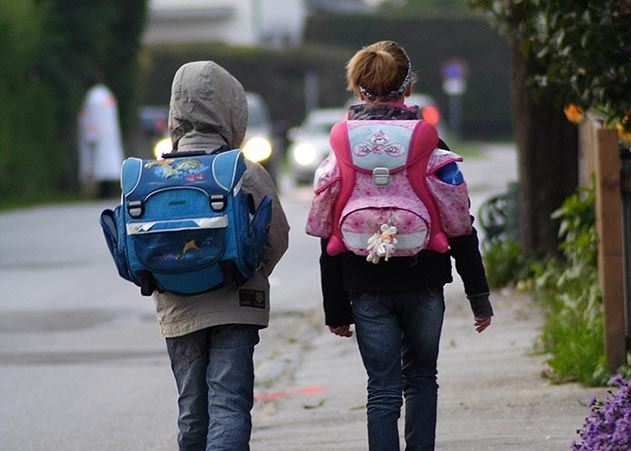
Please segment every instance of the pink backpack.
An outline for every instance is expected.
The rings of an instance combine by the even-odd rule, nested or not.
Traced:
[[[330,136],[331,154],[319,167],[315,176],[315,194],[308,217],[306,231],[309,235],[329,239],[327,253],[334,256],[348,250],[356,254],[367,256],[367,260],[377,263],[381,257],[414,255],[424,249],[445,252],[449,249],[447,237],[469,234],[471,230],[468,193],[465,182],[455,185],[441,181],[435,174],[439,168],[463,158],[451,152],[436,148],[438,141],[437,131],[430,123],[417,120],[353,120],[339,122],[332,128]]]

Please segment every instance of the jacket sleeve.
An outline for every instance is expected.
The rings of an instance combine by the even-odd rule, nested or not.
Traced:
[[[328,255],[326,251],[327,239],[321,239],[320,273],[321,275],[321,285],[323,297],[323,304],[325,315],[325,324],[329,326],[335,326],[348,325],[354,322],[352,314],[352,310],[348,294],[344,290],[342,266],[342,255],[332,256]]]
[[[493,315],[493,311],[489,297],[489,289],[480,251],[479,250],[479,242],[476,229],[473,226],[470,234],[454,237],[449,239],[449,243],[451,252],[451,256],[455,259],[456,269],[463,281],[467,297],[470,302],[471,308],[475,317],[488,317]],[[473,216],[471,220],[473,223]]]
[[[246,164],[248,168],[246,172],[246,177],[244,187],[250,191],[254,197],[255,204],[258,206],[265,195],[269,195],[272,199],[272,213],[271,224],[268,237],[268,242],[263,251],[262,266],[262,270],[265,275],[269,276],[288,248],[288,237],[290,228],[285,214],[279,199],[273,180],[269,174],[261,165],[247,161]]]

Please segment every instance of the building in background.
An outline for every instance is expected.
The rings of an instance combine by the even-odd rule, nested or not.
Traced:
[[[278,48],[296,46],[301,43],[304,24],[307,12],[304,0],[150,0],[150,6],[147,26],[143,39],[144,44],[222,42],[235,45],[260,45]]]
[[[258,45],[277,48],[300,46],[307,15],[322,12],[349,12],[366,13],[375,12],[378,4],[383,0],[150,0],[148,22],[142,41],[146,44],[223,42],[234,45]]]

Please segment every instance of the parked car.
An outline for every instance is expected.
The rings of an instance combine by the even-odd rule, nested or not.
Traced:
[[[278,156],[274,152],[272,134],[272,124],[269,116],[267,107],[262,97],[255,93],[247,92],[246,96],[249,112],[247,130],[241,149],[245,157],[263,165],[275,180],[276,174]],[[171,142],[165,126],[160,139],[156,140],[153,150],[153,157],[160,158],[163,153],[167,153],[171,151]],[[145,109],[141,119],[145,121],[156,121],[156,118],[164,120],[159,123],[165,122],[168,116],[168,108],[164,109],[152,108],[154,109]],[[162,113],[163,119],[159,113]]]
[[[298,127],[290,130],[289,135],[291,142],[289,149],[289,162],[292,175],[295,181],[299,183],[310,183],[313,179],[315,170],[318,166],[328,155],[330,151],[329,140],[329,134],[333,125],[344,118],[345,112],[345,108],[332,108],[328,109],[317,109],[310,112],[306,117],[303,123]]]
[[[246,96],[249,110],[247,130],[241,149],[245,157],[261,164],[266,168],[274,180],[276,179],[279,157],[274,146],[272,122],[271,122],[267,106],[263,99],[258,93],[247,92]]]

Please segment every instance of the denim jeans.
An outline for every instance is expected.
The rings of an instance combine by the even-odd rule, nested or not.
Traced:
[[[399,451],[398,421],[402,404],[402,393],[405,399],[405,429],[406,451],[434,450],[435,438],[437,398],[437,360],[445,306],[442,288],[426,289],[415,291],[372,293],[351,293],[351,297],[357,340],[361,356],[368,375],[368,398],[367,405],[369,451]]]
[[[179,412],[178,421],[179,432],[178,443],[180,451],[248,451],[251,432],[251,418],[250,413],[253,403],[254,368],[253,363],[254,346],[259,342],[259,327],[250,325],[222,325],[204,329],[179,337],[165,339],[179,394],[178,401]]]

